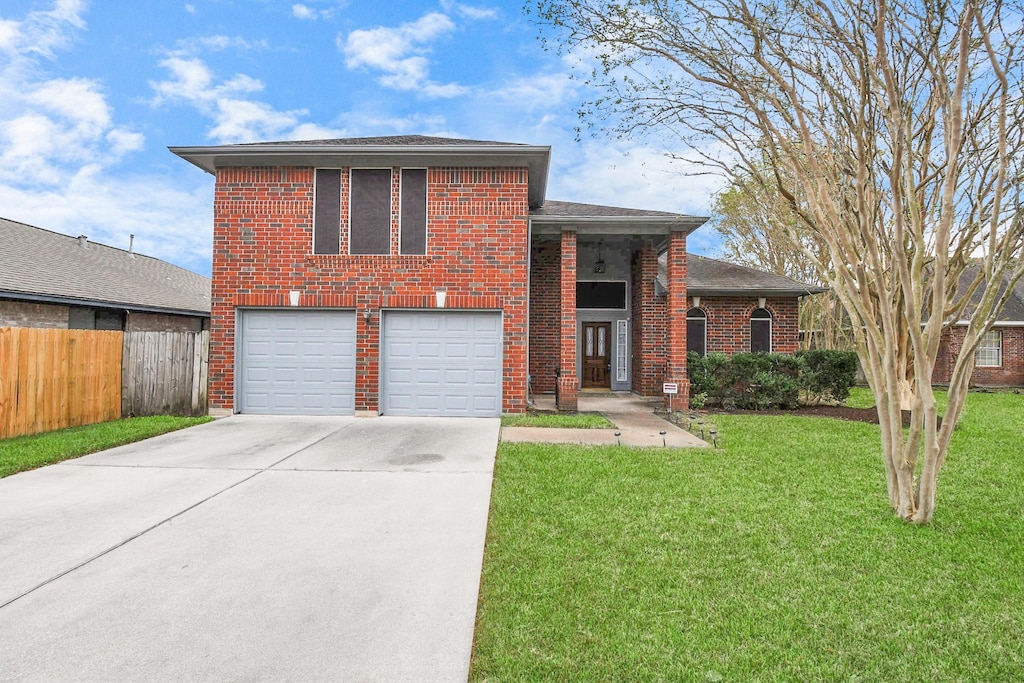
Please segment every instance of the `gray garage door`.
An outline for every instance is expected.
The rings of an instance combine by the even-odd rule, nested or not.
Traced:
[[[355,369],[355,315],[353,311],[337,311],[280,309],[276,310],[245,310],[240,313],[240,341],[238,387],[238,412],[262,414],[354,415]]]
[[[501,314],[496,312],[440,311],[390,311],[384,313],[382,369],[382,413],[394,415],[467,416],[497,416],[501,414],[502,392],[502,333]]]

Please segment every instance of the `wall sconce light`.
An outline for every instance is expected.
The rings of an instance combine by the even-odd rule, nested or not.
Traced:
[[[369,309],[364,309],[363,313],[363,317],[365,322],[368,323],[372,320],[373,315],[371,310]]]
[[[293,290],[289,292],[289,301],[291,306],[298,306],[299,304],[301,293],[300,291]]]
[[[446,303],[446,295],[447,293],[445,288],[439,288],[435,290],[436,308],[444,308]]]
[[[593,268],[593,272],[596,274],[602,274],[606,272],[606,264],[603,259],[602,254],[603,240],[600,240],[598,247],[598,258],[595,262]]]
[[[758,307],[762,309],[765,308],[766,302],[766,298],[764,297],[759,297],[758,300]]]
[[[692,302],[692,307],[697,308],[701,307],[700,306],[701,298],[700,296],[693,296],[692,298],[691,296]]]

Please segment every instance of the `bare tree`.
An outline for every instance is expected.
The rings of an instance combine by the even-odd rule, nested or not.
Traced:
[[[934,515],[938,474],[947,455],[953,428],[962,414],[977,347],[1022,273],[1021,167],[1024,121],[1021,93],[1023,12],[1019,3],[999,1],[888,0],[538,0],[536,11],[559,46],[593,56],[597,64],[590,82],[604,90],[582,112],[618,134],[676,135],[728,175],[746,174],[765,187],[774,186],[804,226],[827,246],[825,253],[803,252],[841,301],[852,322],[856,346],[877,403],[889,500],[900,518],[927,524]],[[964,342],[952,369],[945,415],[939,427],[932,375],[942,333],[953,321],[969,319]],[[958,281],[972,255],[981,265],[977,276],[964,287]],[[911,409],[911,427],[905,434],[901,421],[901,403]],[[795,229],[784,220],[776,229],[790,233]]]
[[[715,196],[712,205],[712,223],[717,232],[724,237],[723,256],[728,261],[787,276],[801,282],[817,285],[825,284],[813,262],[804,255],[805,249],[815,250],[821,262],[828,262],[827,245],[805,226],[801,218],[792,211],[788,200],[781,196],[775,186],[765,187],[749,176],[738,173],[724,190]],[[849,321],[837,296],[831,290],[824,293],[800,299],[799,322],[801,333],[801,348],[852,349],[853,341]],[[778,227],[783,221],[789,225],[788,231]],[[799,235],[799,242],[792,242],[793,235]]]

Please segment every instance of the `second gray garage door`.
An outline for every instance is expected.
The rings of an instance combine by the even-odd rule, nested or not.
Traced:
[[[502,403],[502,325],[500,312],[450,311],[385,311],[383,317],[382,389],[381,412],[387,415],[471,416],[500,416]]]
[[[315,415],[354,415],[355,375],[355,315],[353,311],[296,309],[251,309],[239,311],[237,403],[237,411],[245,413]]]

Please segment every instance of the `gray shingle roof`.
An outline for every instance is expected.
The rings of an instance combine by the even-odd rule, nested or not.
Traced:
[[[997,322],[1024,322],[1024,280],[1020,280],[1017,284],[1002,310],[997,318]],[[957,287],[964,292],[977,275],[980,266],[968,264],[961,276]],[[968,306],[968,312],[974,308],[983,295],[983,290],[979,289],[972,298],[972,302]],[[1000,294],[1005,290],[1005,278],[1000,290]]]
[[[306,140],[241,143],[243,145],[304,146],[313,145],[334,146],[482,146],[516,146],[524,143],[489,141],[417,135],[396,135],[394,136],[385,136]]]
[[[687,293],[694,295],[746,295],[750,296],[793,295],[792,296],[824,292],[824,288],[799,282],[787,277],[695,254],[688,254],[687,265]],[[664,281],[661,267],[663,259],[659,259],[659,277]]]
[[[563,217],[567,218],[580,217],[601,217],[616,218],[647,217],[671,219],[681,217],[681,214],[667,212],[626,208],[570,202],[548,200],[540,207],[531,210],[530,217]]]
[[[6,219],[0,218],[0,297],[91,303],[135,310],[145,310],[210,315],[210,279],[161,260],[93,242],[83,245],[77,238]]]

